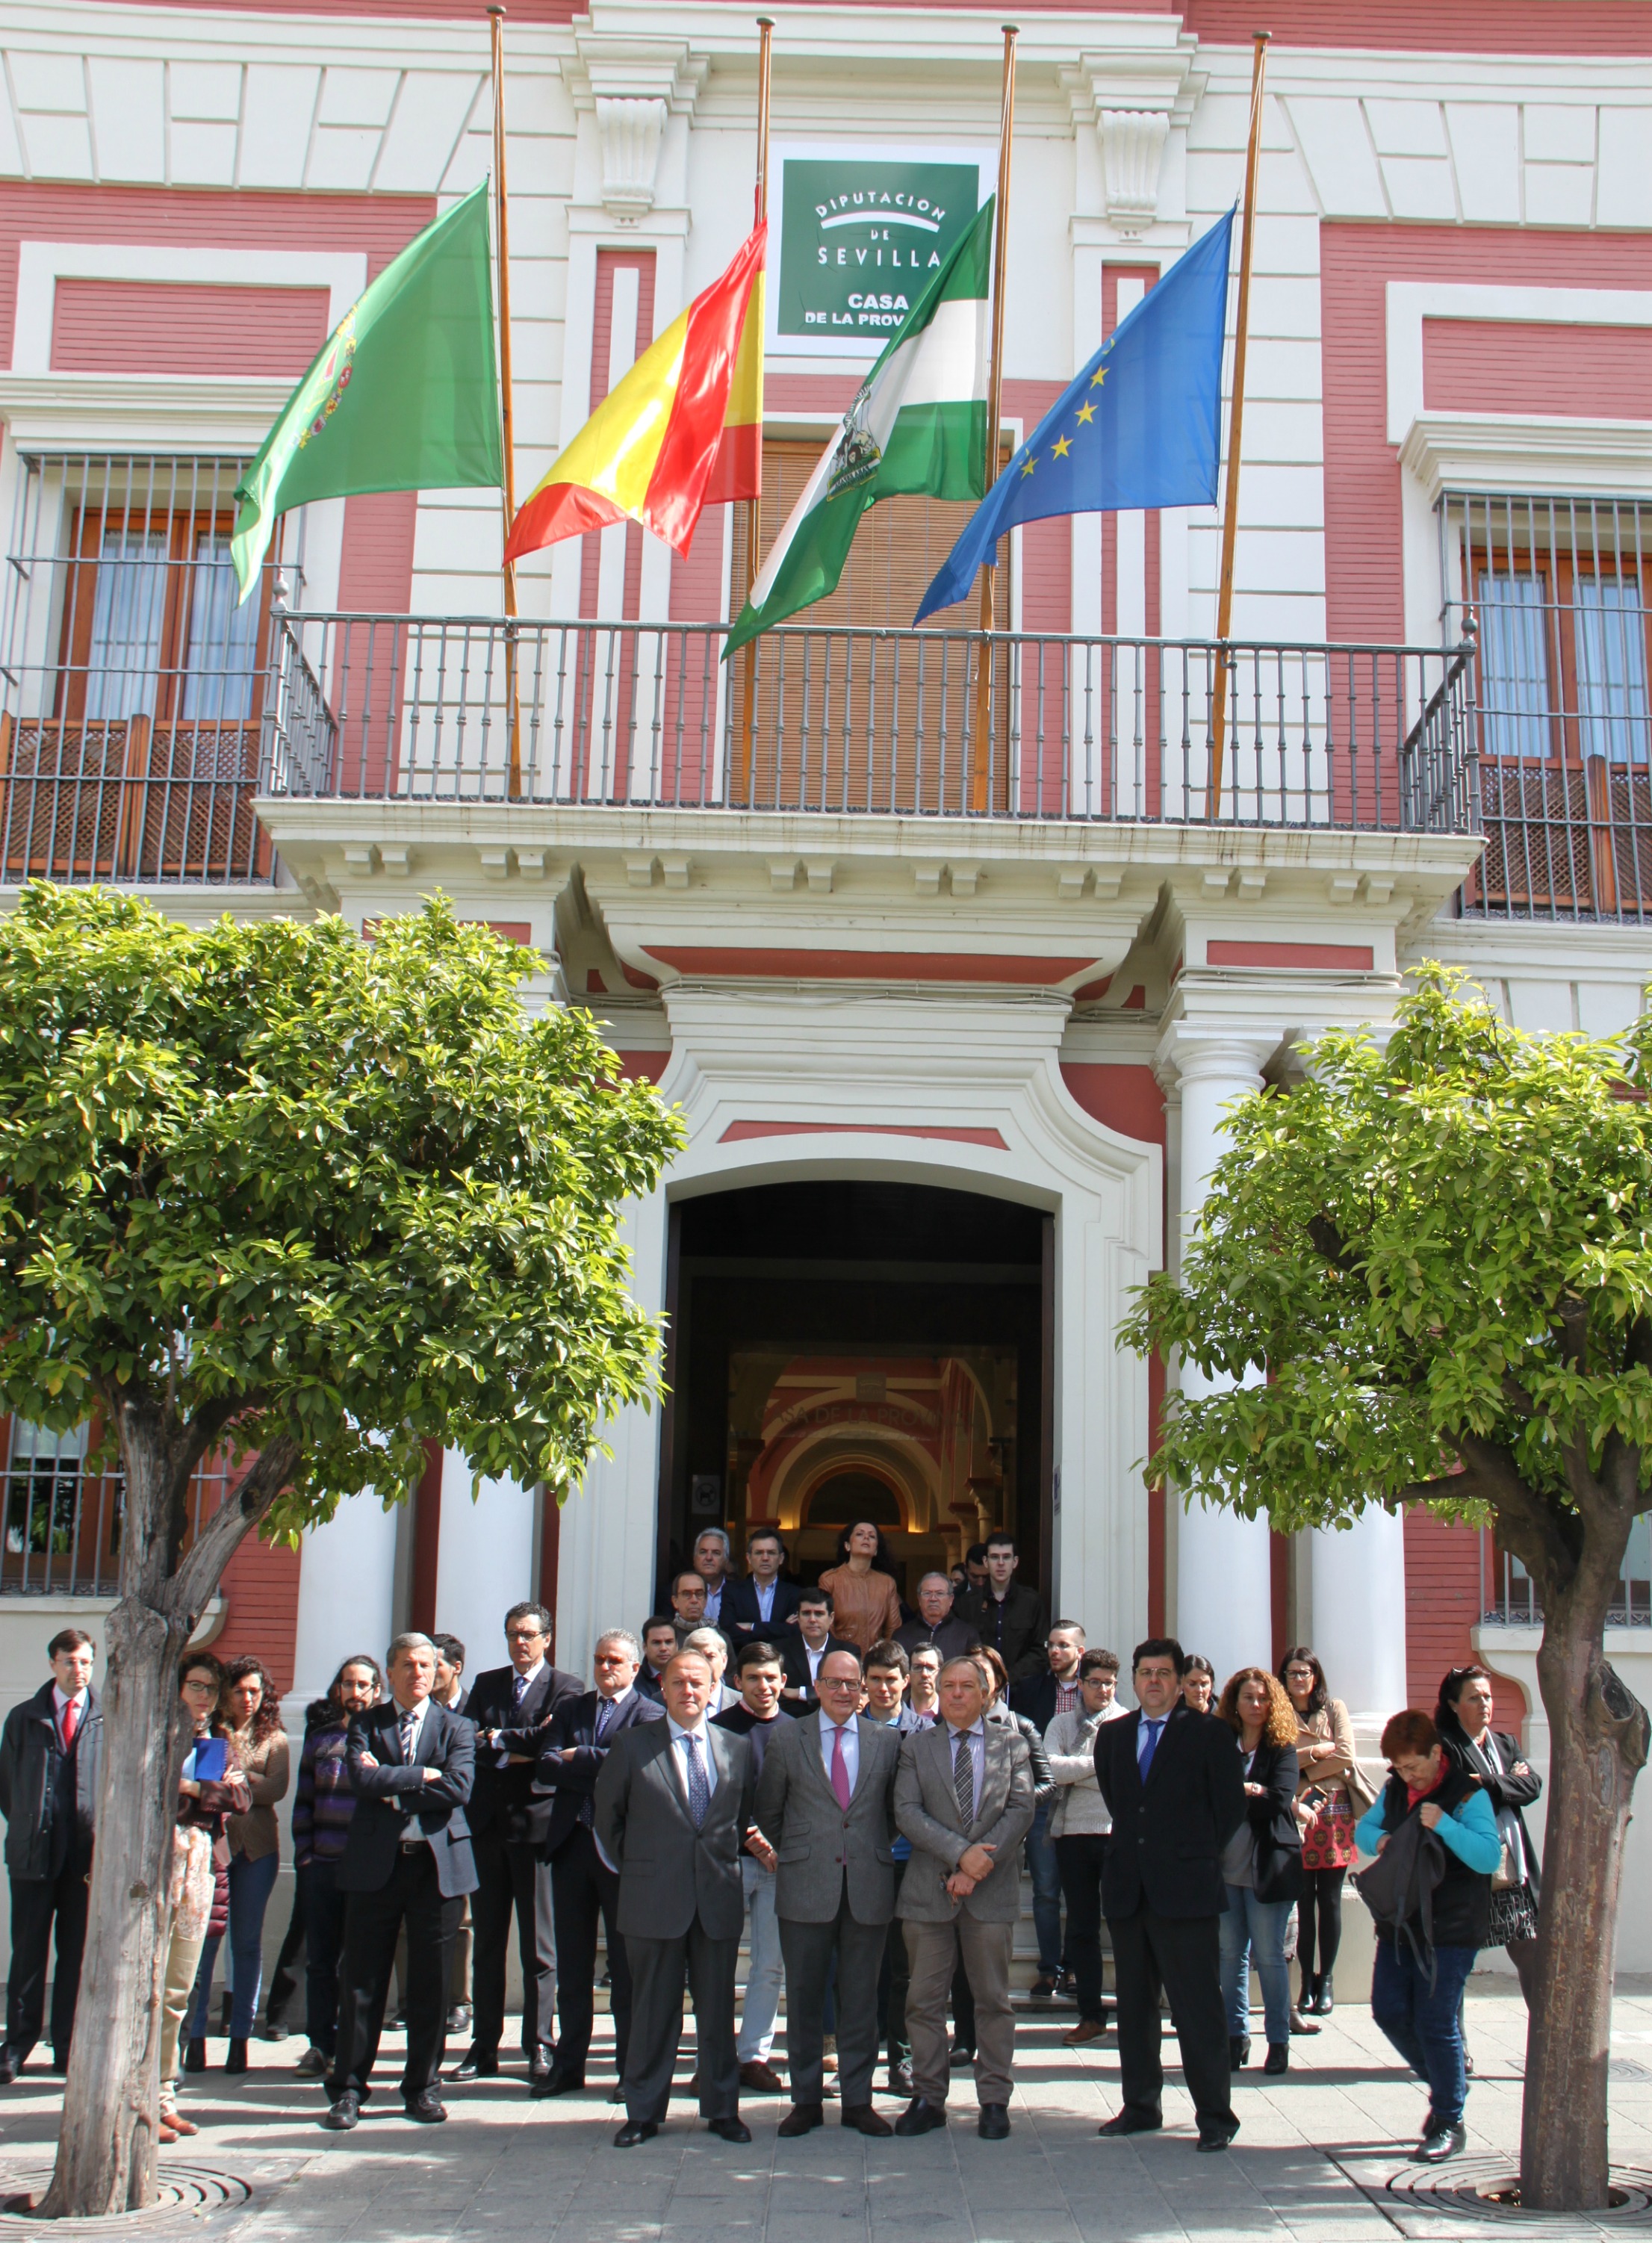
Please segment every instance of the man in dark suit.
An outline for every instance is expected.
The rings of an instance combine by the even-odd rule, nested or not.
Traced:
[[[893,2128],[873,2106],[873,2082],[879,2044],[877,2001],[879,1977],[894,1905],[893,1795],[901,1743],[899,1731],[857,1714],[863,1681],[861,1660],[852,1647],[826,1654],[818,1675],[820,1710],[778,1726],[765,1749],[757,1794],[757,1821],[778,1857],[775,1905],[785,1961],[792,2109],[779,2129],[784,2137],[798,2137],[824,2125],[822,2016],[834,1960],[842,2124],[866,2136],[889,2137]]]
[[[919,1617],[896,1628],[893,1638],[909,1655],[923,1646],[934,1645],[943,1660],[964,1655],[981,1646],[978,1630],[954,1613],[954,1593],[949,1576],[940,1571],[925,1573],[918,1584]]]
[[[594,2018],[594,1986],[598,1922],[604,1930],[619,2074],[624,2073],[631,2009],[630,1974],[617,1918],[619,1877],[597,1851],[593,1792],[601,1769],[617,1739],[637,1722],[663,1720],[664,1706],[644,1696],[634,1687],[642,1654],[636,1639],[625,1630],[610,1630],[598,1638],[593,1652],[596,1689],[561,1702],[544,1732],[535,1771],[534,1791],[551,1796],[551,1815],[542,1851],[550,1865],[558,1977],[558,2036],[555,2058],[549,2073],[531,2085],[535,2098],[583,2091]]]
[[[523,2044],[532,2082],[550,2075],[551,2035],[556,2004],[556,1950],[550,1867],[542,1850],[552,1815],[552,1801],[533,1788],[541,1733],[561,1702],[580,1695],[580,1680],[548,1664],[552,1619],[543,1605],[526,1600],[511,1606],[504,1620],[509,1665],[477,1674],[466,1710],[477,1732],[476,1778],[469,1815],[476,1865],[472,1977],[473,2038],[470,2049],[452,2076],[460,2080],[497,2075],[504,2019],[508,1945],[514,1907],[523,1989]]]
[[[1097,1781],[1114,1822],[1102,1876],[1102,1902],[1114,1954],[1123,2106],[1099,2132],[1107,2136],[1156,2130],[1162,2125],[1161,1995],[1168,1997],[1178,2038],[1184,2077],[1195,2105],[1200,2151],[1224,2152],[1239,2130],[1232,2108],[1228,2025],[1219,1980],[1218,1920],[1226,1905],[1221,1863],[1223,1849],[1244,1815],[1244,1773],[1232,1730],[1213,1715],[1196,1712],[1180,1700],[1183,1654],[1171,1639],[1150,1639],[1135,1648],[1131,1681],[1139,1710],[1099,1728],[1094,1746]]]
[[[694,2004],[701,2112],[713,2133],[732,2143],[750,2143],[750,2132],[739,2117],[734,1979],[745,1907],[740,1862],[744,1849],[772,1867],[774,1854],[753,1823],[753,1756],[749,1740],[707,1721],[713,1674],[704,1654],[684,1651],[671,1660],[662,1677],[667,1719],[634,1727],[620,1737],[598,1775],[595,1796],[597,1843],[619,1873],[618,1923],[631,1971],[632,2012],[624,2081],[627,2120],[614,2138],[617,2148],[634,2147],[656,2135],[665,2117],[682,2024],[685,1974]]]
[[[985,1544],[987,1579],[984,1586],[958,1599],[957,1615],[974,1628],[983,1646],[995,1649],[1003,1659],[1012,1682],[1037,1674],[1044,1663],[1044,1647],[1049,1629],[1048,1606],[1035,1590],[1014,1581],[1020,1559],[1014,1535],[1004,1530],[989,1534]]]
[[[67,2071],[88,1915],[89,1884],[101,1763],[102,1712],[91,1681],[96,1646],[87,1633],[71,1627],[57,1632],[47,1647],[52,1678],[35,1695],[11,1709],[0,1733],[0,1811],[8,1822],[4,1852],[10,1891],[11,1950],[4,2044],[0,2047],[0,2085],[14,2082],[42,2031],[46,1979],[54,1925],[56,1938],[51,2022],[53,2071]]]
[[[729,1585],[721,1607],[720,1626],[741,1645],[757,1636],[772,1642],[784,1640],[783,1632],[794,1625],[799,1595],[799,1588],[779,1578],[788,1553],[777,1529],[760,1526],[752,1531],[746,1544],[748,1578]]]
[[[642,1631],[643,1661],[634,1685],[641,1694],[663,1707],[664,1701],[658,1677],[679,1646],[674,1614],[654,1615],[646,1620]]]
[[[829,1591],[810,1586],[800,1593],[796,1633],[788,1631],[780,1648],[784,1674],[782,1704],[787,1712],[796,1716],[818,1709],[819,1701],[816,1681],[821,1662],[833,1649],[856,1647],[831,1633],[832,1603]]]
[[[355,2127],[377,2050],[397,1937],[404,1922],[408,1929],[407,2055],[400,2088],[408,2117],[423,2123],[440,2123],[446,2116],[438,2085],[452,1949],[465,1895],[475,1889],[475,1876],[465,1812],[474,1778],[475,1733],[469,1721],[434,1703],[436,1649],[422,1633],[394,1638],[386,1656],[390,1699],[353,1717],[346,1747],[347,1768],[356,1803],[335,1878],[338,1890],[348,1896],[339,1973],[340,1999],[336,2051],[326,2085],[331,2106],[320,2123],[338,2132]]]

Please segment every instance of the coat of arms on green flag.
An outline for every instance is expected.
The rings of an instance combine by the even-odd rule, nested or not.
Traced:
[[[501,486],[502,465],[486,183],[429,226],[372,282],[340,322],[297,387],[235,493],[239,506],[232,549],[244,601],[256,580],[279,514],[310,500],[382,491]]]

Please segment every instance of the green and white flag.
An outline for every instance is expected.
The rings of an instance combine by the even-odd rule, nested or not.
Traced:
[[[772,626],[830,594],[838,583],[862,513],[880,499],[921,492],[950,500],[980,500],[984,495],[988,351],[988,321],[994,201],[990,197],[909,312],[866,377],[772,549],[725,644],[725,656]]]

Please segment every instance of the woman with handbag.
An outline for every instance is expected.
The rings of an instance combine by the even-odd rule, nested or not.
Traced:
[[[1332,1973],[1340,1943],[1342,1889],[1345,1874],[1357,1859],[1354,1833],[1358,1820],[1373,1804],[1378,1793],[1357,1760],[1352,1725],[1344,1702],[1331,1697],[1321,1663],[1308,1645],[1290,1647],[1280,1664],[1279,1674],[1296,1716],[1298,1783],[1296,1809],[1303,1836],[1304,1893],[1298,1910],[1298,1955],[1302,1982],[1291,2029],[1311,2031],[1307,2018],[1330,2015],[1334,2006]]]
[[[1262,1987],[1268,2048],[1264,2071],[1282,2075],[1289,2066],[1290,1988],[1285,1941],[1291,1909],[1302,1895],[1301,1835],[1294,1809],[1298,1779],[1296,1715],[1283,1687],[1266,1670],[1248,1667],[1229,1678],[1215,1712],[1233,1729],[1244,1764],[1246,1817],[1227,1842],[1222,1860],[1227,1910],[1218,1920],[1222,1987],[1229,2020],[1231,2061],[1236,2071],[1249,2061],[1250,1963],[1253,1953]]]
[[[1479,1782],[1492,1804],[1503,1848],[1502,1861],[1492,1877],[1489,1922],[1485,1947],[1504,1947],[1514,1965],[1528,2009],[1534,1993],[1540,1882],[1539,1871],[1521,1810],[1541,1797],[1542,1782],[1523,1757],[1514,1735],[1493,1732],[1494,1684],[1484,1667],[1471,1665],[1451,1669],[1441,1682],[1434,1719],[1447,1759]]]

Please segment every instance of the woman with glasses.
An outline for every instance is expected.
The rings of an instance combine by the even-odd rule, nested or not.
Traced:
[[[1340,1943],[1342,1889],[1345,1875],[1357,1858],[1354,1835],[1358,1819],[1373,1802],[1377,1793],[1358,1762],[1352,1725],[1344,1702],[1331,1697],[1321,1663],[1308,1645],[1297,1645],[1287,1651],[1278,1671],[1296,1717],[1298,1779],[1296,1810],[1303,1832],[1304,1894],[1298,1910],[1298,1957],[1301,1975],[1300,1992],[1292,2019],[1292,2031],[1313,2031],[1309,2019],[1331,2014],[1333,2007],[1332,1974]]]
[[[245,1815],[252,1809],[252,1794],[229,1740],[211,1735],[225,1672],[212,1654],[187,1653],[180,1665],[180,1694],[185,1714],[196,1738],[180,1775],[168,1895],[172,1914],[165,1970],[159,2058],[158,2139],[164,2145],[199,2132],[178,2109],[178,2057],[181,2029],[206,1938],[214,1928],[220,1936],[227,1918],[227,1876],[216,1866],[215,1853],[230,1814]]]

